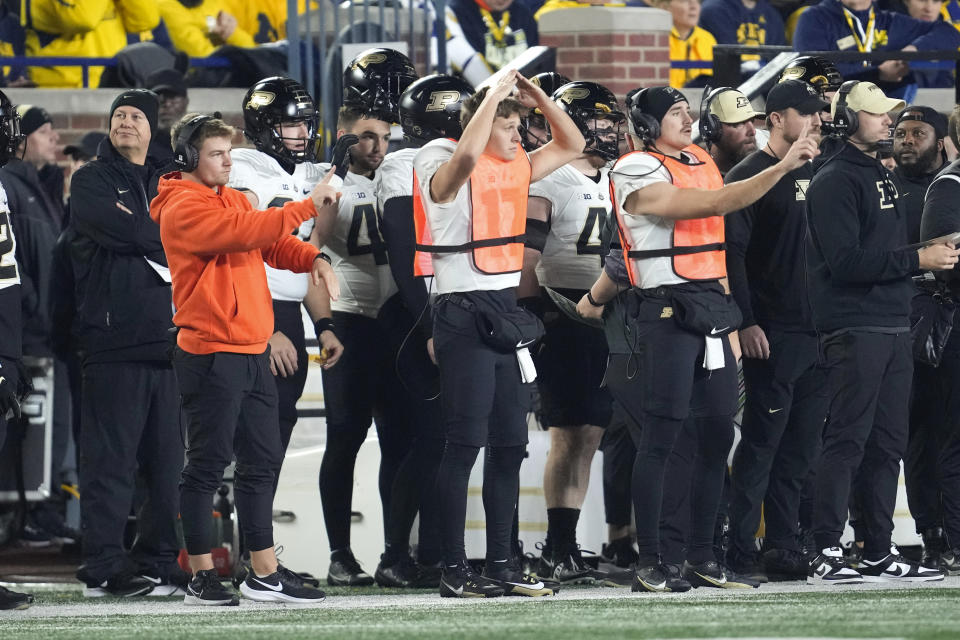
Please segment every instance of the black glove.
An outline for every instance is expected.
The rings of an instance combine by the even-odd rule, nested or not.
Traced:
[[[5,417],[11,410],[15,418],[19,418],[21,415],[18,387],[19,377],[20,373],[16,364],[8,360],[0,360],[0,418]]]
[[[335,175],[343,179],[348,171],[350,163],[349,149],[359,142],[359,137],[353,134],[343,134],[337,141],[333,149],[330,161],[336,168]]]

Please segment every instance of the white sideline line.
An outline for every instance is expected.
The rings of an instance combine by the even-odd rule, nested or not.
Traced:
[[[860,585],[830,586],[810,586],[800,582],[766,584],[755,590],[695,589],[683,594],[634,594],[627,588],[579,588],[562,590],[557,596],[525,599],[513,597],[506,597],[484,600],[442,598],[432,593],[385,595],[329,596],[319,605],[290,605],[252,602],[243,598],[239,607],[222,608],[185,606],[180,598],[140,598],[123,601],[102,602],[95,600],[69,604],[47,604],[40,601],[24,611],[0,611],[0,620],[17,619],[96,617],[123,615],[207,615],[211,613],[247,612],[273,610],[279,608],[309,608],[343,610],[395,608],[441,609],[468,606],[498,606],[523,602],[535,607],[539,603],[557,600],[578,601],[618,598],[649,599],[677,599],[693,601],[747,599],[757,602],[778,594],[823,592],[840,594],[850,592],[914,589],[960,588],[960,577],[948,577],[943,582],[899,584],[887,583],[868,583]],[[29,591],[30,585],[7,585],[16,590]],[[42,600],[45,589],[38,589],[34,593]],[[58,585],[58,590],[63,591],[66,585]]]

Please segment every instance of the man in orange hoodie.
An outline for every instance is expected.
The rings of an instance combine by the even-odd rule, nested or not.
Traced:
[[[226,467],[236,457],[235,490],[238,519],[251,553],[252,570],[239,588],[244,597],[261,601],[312,603],[323,601],[324,593],[307,585],[293,572],[276,563],[272,530],[273,469],[279,469],[282,452],[278,426],[277,393],[270,367],[267,343],[275,324],[263,261],[275,268],[311,274],[315,285],[325,284],[331,298],[336,299],[340,290],[331,267],[317,248],[291,235],[304,221],[319,215],[334,215],[338,192],[328,184],[332,169],[305,199],[258,212],[241,192],[226,187],[230,175],[232,128],[214,116],[187,114],[173,129],[174,160],[182,170],[161,178],[157,196],[151,204],[151,217],[158,223],[171,274],[175,308],[174,323],[179,330],[173,359],[187,421],[187,461],[181,480],[181,513],[185,541],[193,574],[184,603],[202,605],[237,605],[238,597],[220,584],[209,552],[211,535],[210,506]]]

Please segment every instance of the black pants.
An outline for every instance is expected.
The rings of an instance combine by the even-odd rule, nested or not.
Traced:
[[[183,464],[183,456],[176,377],[168,365],[134,362],[87,363],[83,368],[82,390],[83,396],[80,450],[81,522],[83,544],[83,564],[78,572],[79,579],[93,586],[130,567],[123,544],[123,533],[131,509],[138,472],[146,486],[146,498],[138,512],[138,533],[131,552],[132,561],[141,569],[152,568],[165,571],[175,563],[179,548],[176,529],[177,514],[179,510],[177,484]]]
[[[411,423],[418,418],[406,410],[405,388],[395,371],[395,354],[387,331],[379,320],[352,313],[334,312],[333,317],[338,337],[344,346],[344,354],[337,365],[323,373],[323,386],[327,417],[327,441],[319,476],[319,487],[326,528],[331,552],[350,547],[350,529],[354,471],[356,458],[372,421],[376,426],[381,456],[379,475],[379,489],[384,517],[385,537],[390,528],[391,500],[394,482],[401,463],[410,449],[412,438]]]
[[[277,392],[269,366],[269,350],[259,354],[243,354],[222,352],[195,356],[177,347],[173,357],[187,423],[187,461],[180,484],[180,505],[185,543],[190,556],[210,553],[213,497],[221,484],[224,470],[236,458],[234,492],[238,519],[248,550],[259,551],[273,547],[272,510],[275,469],[279,468],[282,458],[277,409]]]
[[[298,368],[293,374],[286,377],[278,375],[274,377],[277,387],[279,423],[282,448],[285,453],[289,443],[293,429],[297,421],[298,415],[296,406],[303,392],[308,373],[309,363],[300,302],[273,300],[273,306],[275,321],[275,330],[282,332],[293,344],[296,349]],[[277,474],[279,478],[279,468]]]
[[[531,391],[522,383],[516,355],[496,352],[482,341],[473,314],[455,301],[465,300],[493,311],[508,311],[516,307],[514,290],[507,289],[499,291],[479,291],[440,297],[434,308],[434,344],[440,370],[442,410],[446,443],[438,474],[437,493],[441,511],[444,561],[451,565],[465,558],[464,535],[469,474],[480,448],[487,447],[483,493],[483,499],[487,522],[487,558],[493,560],[506,560],[510,553],[510,540],[519,482],[519,470],[527,440],[526,416],[531,407]]]
[[[939,367],[935,368],[915,362],[909,443],[905,464],[906,486],[909,508],[915,520],[918,533],[930,528],[943,525],[951,546],[960,548],[960,329],[954,328]]]
[[[612,402],[612,418],[608,427],[604,433],[600,448],[603,453],[603,489],[606,523],[615,526],[626,526],[630,524],[632,511],[632,502],[631,491],[633,467],[636,454],[636,449],[627,426],[627,421],[618,403]]]
[[[913,368],[911,341],[908,330],[898,334],[847,331],[828,337],[824,342],[824,353],[828,370],[828,386],[832,395],[821,455],[817,471],[814,522],[815,541],[819,549],[838,546],[847,519],[851,482],[855,481],[854,493],[860,497],[865,555],[875,557],[889,553],[901,459],[906,451],[908,432],[908,407]]]
[[[740,442],[734,457],[731,476],[731,544],[738,554],[749,555],[756,551],[755,535],[759,525],[762,511],[765,524],[765,547],[798,550],[799,503],[803,484],[815,463],[827,410],[826,371],[819,364],[818,337],[812,334],[771,331],[766,332],[770,345],[770,359],[745,358],[743,362],[746,396]]]
[[[722,489],[727,455],[733,439],[733,416],[737,401],[736,366],[727,339],[723,339],[726,367],[712,371],[703,370],[704,337],[680,328],[669,314],[663,312],[668,302],[646,301],[641,304],[631,328],[638,336],[641,352],[631,355],[611,355],[607,375],[609,389],[627,415],[637,449],[633,473],[633,500],[641,562],[653,562],[661,551],[660,536],[661,515],[668,488],[676,488],[680,496],[686,493],[676,477],[668,475],[668,461],[684,428],[684,420],[690,419],[689,445],[696,451],[690,482],[692,518],[687,555],[693,563],[712,559],[713,532]],[[680,517],[689,512],[681,506],[674,510]]]

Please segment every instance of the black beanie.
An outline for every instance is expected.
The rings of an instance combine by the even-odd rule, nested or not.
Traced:
[[[46,110],[40,107],[29,105],[20,105],[17,109],[20,116],[20,131],[23,136],[28,136],[47,123],[53,123],[52,119]]]
[[[667,112],[677,103],[687,101],[686,97],[679,91],[671,87],[650,87],[639,91],[632,96],[633,105],[637,107],[644,113],[653,117],[658,123],[662,121]]]
[[[109,115],[111,121],[116,109],[121,106],[132,106],[142,111],[146,116],[150,129],[152,135],[156,128],[158,119],[159,100],[157,94],[147,89],[129,89],[120,94],[112,103]]]

